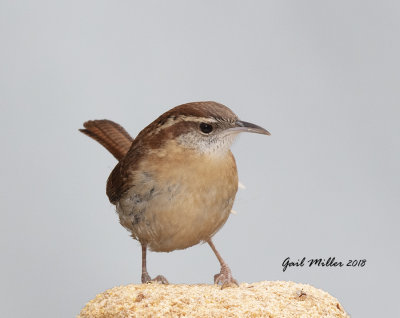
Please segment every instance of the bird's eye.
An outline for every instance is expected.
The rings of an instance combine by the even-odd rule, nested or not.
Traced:
[[[213,128],[213,126],[209,124],[205,123],[201,123],[200,125],[200,129],[203,133],[210,134],[208,133],[212,132]]]

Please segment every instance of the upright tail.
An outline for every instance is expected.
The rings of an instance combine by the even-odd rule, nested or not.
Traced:
[[[124,157],[130,148],[133,141],[133,139],[126,131],[123,127],[116,123],[112,121],[108,120],[92,120],[84,123],[83,125],[86,129],[78,129],[83,133],[87,135],[97,141],[102,145],[119,161]]]

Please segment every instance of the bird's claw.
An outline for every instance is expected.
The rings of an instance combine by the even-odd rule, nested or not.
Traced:
[[[227,267],[222,267],[220,273],[214,275],[214,284],[221,285],[221,289],[223,289],[227,287],[238,287],[239,285],[237,281],[237,280],[232,277],[231,270]]]
[[[169,284],[168,280],[163,276],[161,275],[156,276],[153,280],[152,278],[151,282],[153,282],[163,284]]]
[[[152,279],[151,278],[148,273],[143,273],[142,276],[142,282],[143,284],[148,283],[168,284],[169,284],[168,280],[165,277],[161,275],[159,275]]]

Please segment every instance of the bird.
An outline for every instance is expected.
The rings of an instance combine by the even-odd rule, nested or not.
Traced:
[[[235,159],[230,148],[239,133],[246,132],[270,135],[267,130],[259,126],[242,120],[227,106],[213,101],[189,102],[178,106],[164,113],[147,126],[134,138],[120,125],[110,120],[87,120],[80,131],[103,145],[118,161],[107,180],[106,193],[110,201],[116,208],[120,223],[142,247],[142,265],[141,282],[168,284],[168,280],[162,275],[151,278],[147,270],[147,250],[158,252],[169,252],[188,248],[200,243],[208,243],[220,263],[220,272],[214,275],[214,283],[223,288],[238,285],[237,281],[232,275],[231,269],[218,252],[212,240],[213,236],[226,222],[230,214],[238,188],[238,174]]]

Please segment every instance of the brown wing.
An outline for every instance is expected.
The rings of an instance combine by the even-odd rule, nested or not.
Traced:
[[[87,135],[97,141],[105,147],[118,161],[122,160],[128,151],[134,139],[127,133],[123,127],[116,123],[112,121],[108,120],[91,120],[93,121],[88,121],[83,124],[86,129],[80,129],[81,132]]]
[[[133,175],[138,168],[145,154],[145,152],[139,139],[135,139],[133,142],[131,147],[128,152],[125,156],[116,166],[111,173],[107,181],[107,188],[106,192],[109,199],[111,203],[116,204],[121,198],[135,183],[133,178]]]
[[[111,173],[107,181],[106,193],[111,203],[116,204],[124,192],[129,189],[127,182],[125,182],[126,179],[121,172],[121,163],[119,162],[115,167]]]

